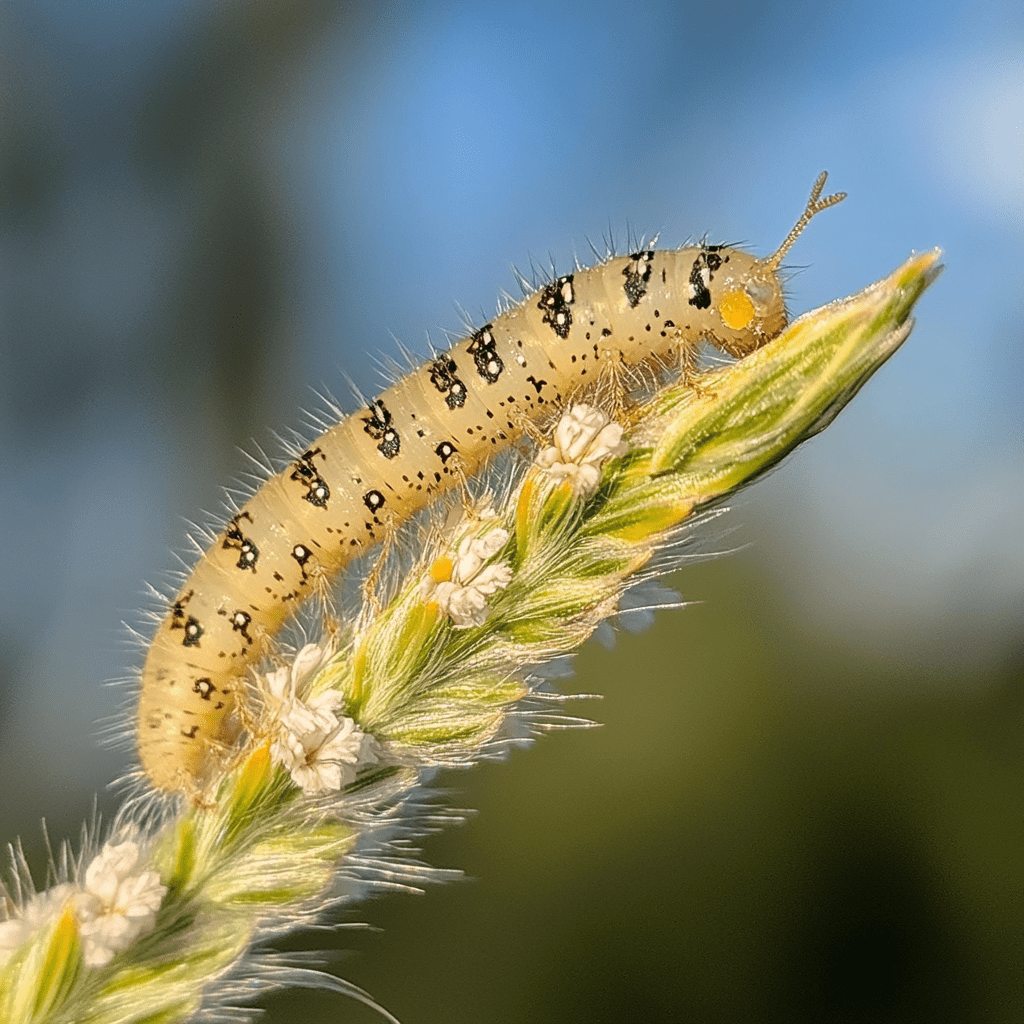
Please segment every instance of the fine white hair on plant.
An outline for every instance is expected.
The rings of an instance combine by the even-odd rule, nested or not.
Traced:
[[[236,720],[212,758],[217,771],[183,798],[157,795],[138,784],[101,841],[98,825],[86,831],[77,856],[66,843],[51,860],[47,888],[37,893],[19,847],[12,846],[9,879],[0,889],[0,1017],[4,1024],[128,1024],[251,1020],[255,1013],[239,1005],[284,984],[322,987],[377,1006],[362,990],[318,971],[316,954],[272,954],[265,943],[277,936],[330,919],[375,891],[412,891],[455,876],[418,860],[416,840],[461,818],[428,788],[437,766],[467,766],[494,758],[548,730],[589,725],[567,714],[554,684],[581,643],[618,621],[629,629],[646,626],[652,609],[679,602],[655,580],[683,563],[687,534],[721,513],[722,499],[763,472],[827,423],[905,339],[912,305],[938,272],[938,252],[917,255],[886,279],[850,298],[805,315],[764,348],[702,378],[699,389],[679,380],[630,405],[621,425],[587,403],[571,404],[545,437],[536,461],[504,481],[490,480],[494,505],[467,492],[447,529],[410,529],[403,558],[369,569],[362,608],[342,614],[329,608],[288,657],[279,647],[235,698]],[[200,676],[196,694],[214,699],[214,683]]]

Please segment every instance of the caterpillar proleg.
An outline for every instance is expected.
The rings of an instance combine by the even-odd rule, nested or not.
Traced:
[[[542,424],[618,366],[662,365],[674,358],[687,370],[702,339],[740,359],[778,335],[787,324],[779,271],[782,260],[813,215],[845,198],[843,192],[821,198],[826,174],[818,177],[802,216],[776,252],[761,260],[732,247],[705,244],[674,250],[642,249],[554,279],[385,390],[363,410],[345,418],[318,437],[282,471],[268,479],[230,520],[195,566],[155,632],[142,673],[137,724],[140,761],[154,786],[166,791],[199,790],[235,724],[232,715],[246,672],[268,652],[273,635],[315,589],[436,497],[478,471],[491,456],[518,441],[530,424]]]

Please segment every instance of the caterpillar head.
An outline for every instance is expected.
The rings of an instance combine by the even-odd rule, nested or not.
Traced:
[[[720,274],[713,298],[722,326],[715,336],[715,344],[730,355],[741,357],[759,348],[782,332],[788,322],[779,270],[781,261],[812,218],[821,211],[843,200],[847,194],[842,192],[819,198],[828,174],[823,171],[816,180],[804,212],[779,248],[770,256],[762,260],[736,250],[730,250],[727,272]]]

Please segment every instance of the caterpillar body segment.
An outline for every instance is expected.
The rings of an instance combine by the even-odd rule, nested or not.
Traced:
[[[269,478],[228,523],[196,565],[155,632],[142,672],[137,726],[140,761],[155,788],[198,793],[240,728],[234,710],[248,670],[266,654],[275,633],[300,604],[347,564],[436,497],[478,471],[490,457],[520,439],[528,423],[545,422],[580,391],[597,382],[608,365],[636,366],[680,358],[684,366],[703,338],[736,358],[752,352],[780,333],[787,323],[779,274],[780,261],[814,214],[844,198],[843,193],[819,199],[826,175],[820,175],[801,220],[776,252],[763,261],[732,247],[703,245],[675,250],[643,250],[559,277],[396,382],[366,407],[327,430],[281,472]]]

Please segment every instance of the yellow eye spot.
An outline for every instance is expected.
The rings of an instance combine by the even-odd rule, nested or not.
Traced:
[[[724,323],[731,329],[740,330],[746,328],[754,317],[755,312],[753,304],[743,289],[734,289],[724,294],[719,306],[719,313]]]
[[[451,581],[454,566],[451,558],[447,556],[442,556],[434,561],[430,567],[429,574],[434,581],[438,583]]]

